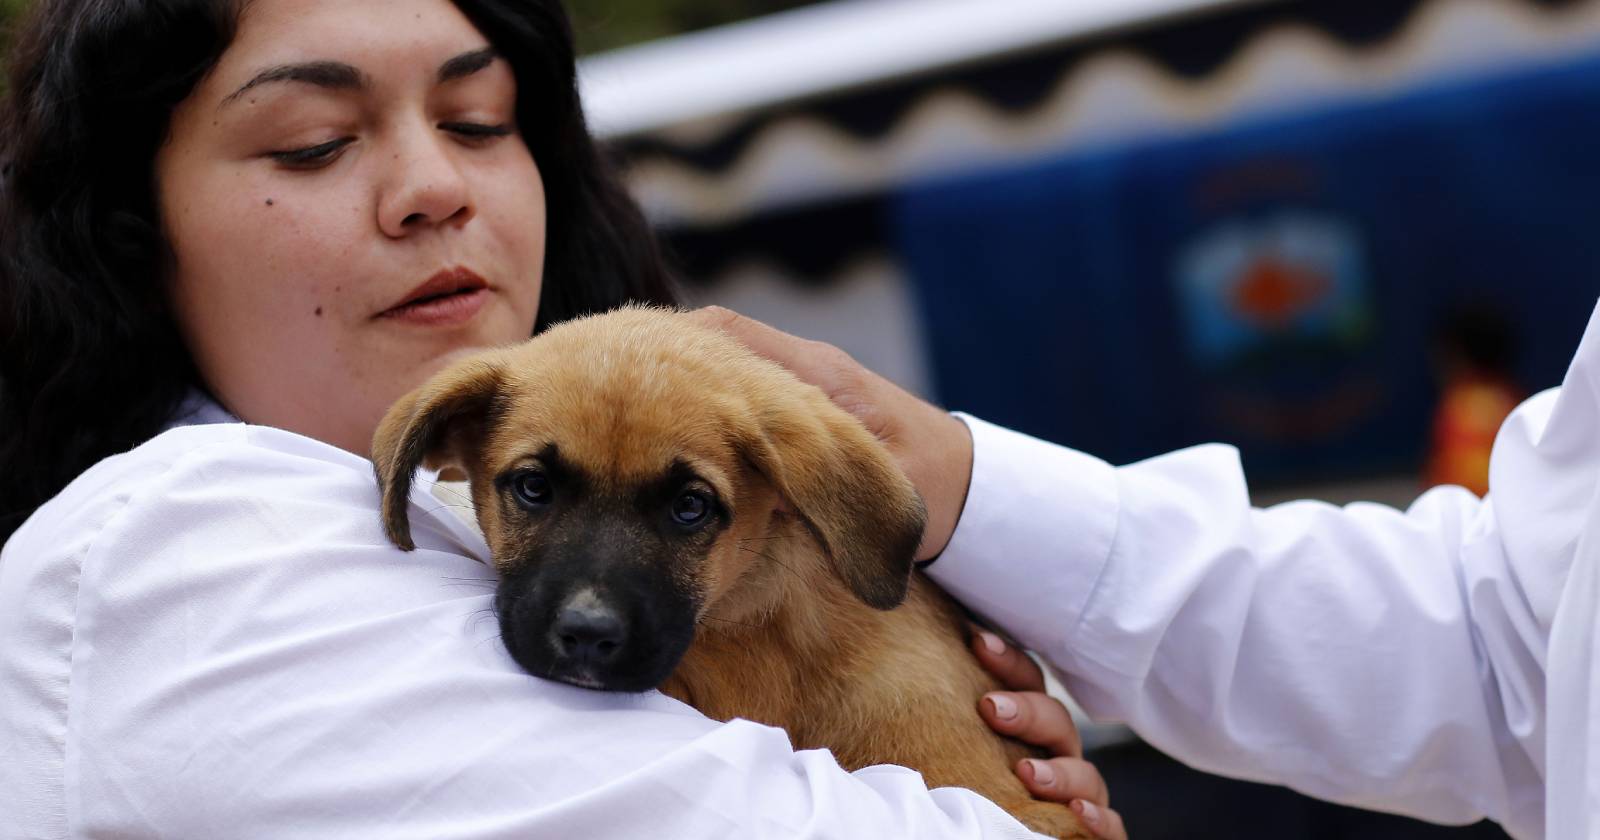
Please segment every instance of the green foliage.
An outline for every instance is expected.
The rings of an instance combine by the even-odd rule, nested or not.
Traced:
[[[9,44],[10,29],[21,19],[21,14],[28,5],[28,0],[0,0],[0,39]]]
[[[4,94],[8,87],[8,74],[5,70],[10,64],[5,58],[9,55],[13,29],[19,22],[28,4],[28,0],[0,0],[0,94]]]
[[[6,54],[11,43],[13,29],[21,23],[22,14],[29,4],[29,0],[0,0],[0,59]]]
[[[814,0],[567,0],[581,53],[591,53],[724,24],[811,4]]]

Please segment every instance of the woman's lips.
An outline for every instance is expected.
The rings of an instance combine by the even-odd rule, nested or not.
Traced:
[[[379,314],[379,318],[385,318],[422,326],[450,326],[462,324],[471,319],[486,301],[489,288],[485,280],[470,269],[458,266],[441,270],[411,291],[405,299]]]
[[[480,310],[488,298],[489,289],[480,287],[431,297],[394,307],[382,313],[381,317],[419,326],[453,326],[467,322]]]

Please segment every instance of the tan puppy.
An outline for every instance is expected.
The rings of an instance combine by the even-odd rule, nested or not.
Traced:
[[[728,338],[664,310],[626,309],[559,325],[523,345],[462,360],[395,404],[378,429],[373,448],[388,535],[401,548],[412,549],[406,508],[413,474],[419,464],[463,469],[499,574],[496,607],[507,651],[532,674],[591,688],[640,692],[658,687],[716,719],[745,718],[785,728],[797,748],[828,747],[847,769],[892,762],[919,770],[930,786],[961,786],[984,794],[1036,830],[1061,837],[1088,837],[1067,807],[1033,800],[1011,769],[1029,749],[992,733],[974,710],[981,695],[999,687],[968,652],[965,616],[933,583],[911,571],[925,516],[920,498],[883,448],[859,423],[815,389]]]

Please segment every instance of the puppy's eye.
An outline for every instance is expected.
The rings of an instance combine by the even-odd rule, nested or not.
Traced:
[[[693,491],[686,491],[677,497],[672,504],[672,514],[674,521],[683,526],[696,526],[705,520],[710,511],[710,502],[704,495]]]
[[[519,503],[528,508],[539,507],[547,505],[551,502],[553,493],[548,479],[543,473],[532,471],[528,471],[518,474],[512,483],[513,491]]]

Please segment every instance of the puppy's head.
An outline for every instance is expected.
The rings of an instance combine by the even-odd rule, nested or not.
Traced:
[[[793,594],[832,576],[854,597],[876,609],[890,609],[903,601],[924,521],[923,504],[880,444],[854,419],[781,368],[746,351],[732,339],[661,310],[627,309],[562,324],[519,347],[486,353],[457,363],[393,405],[376,433],[373,451],[388,536],[409,550],[408,495],[417,466],[460,467],[469,479],[476,510],[501,578],[495,604],[507,650],[530,673],[587,687],[634,691],[651,689],[671,674],[703,621],[758,622]]]

